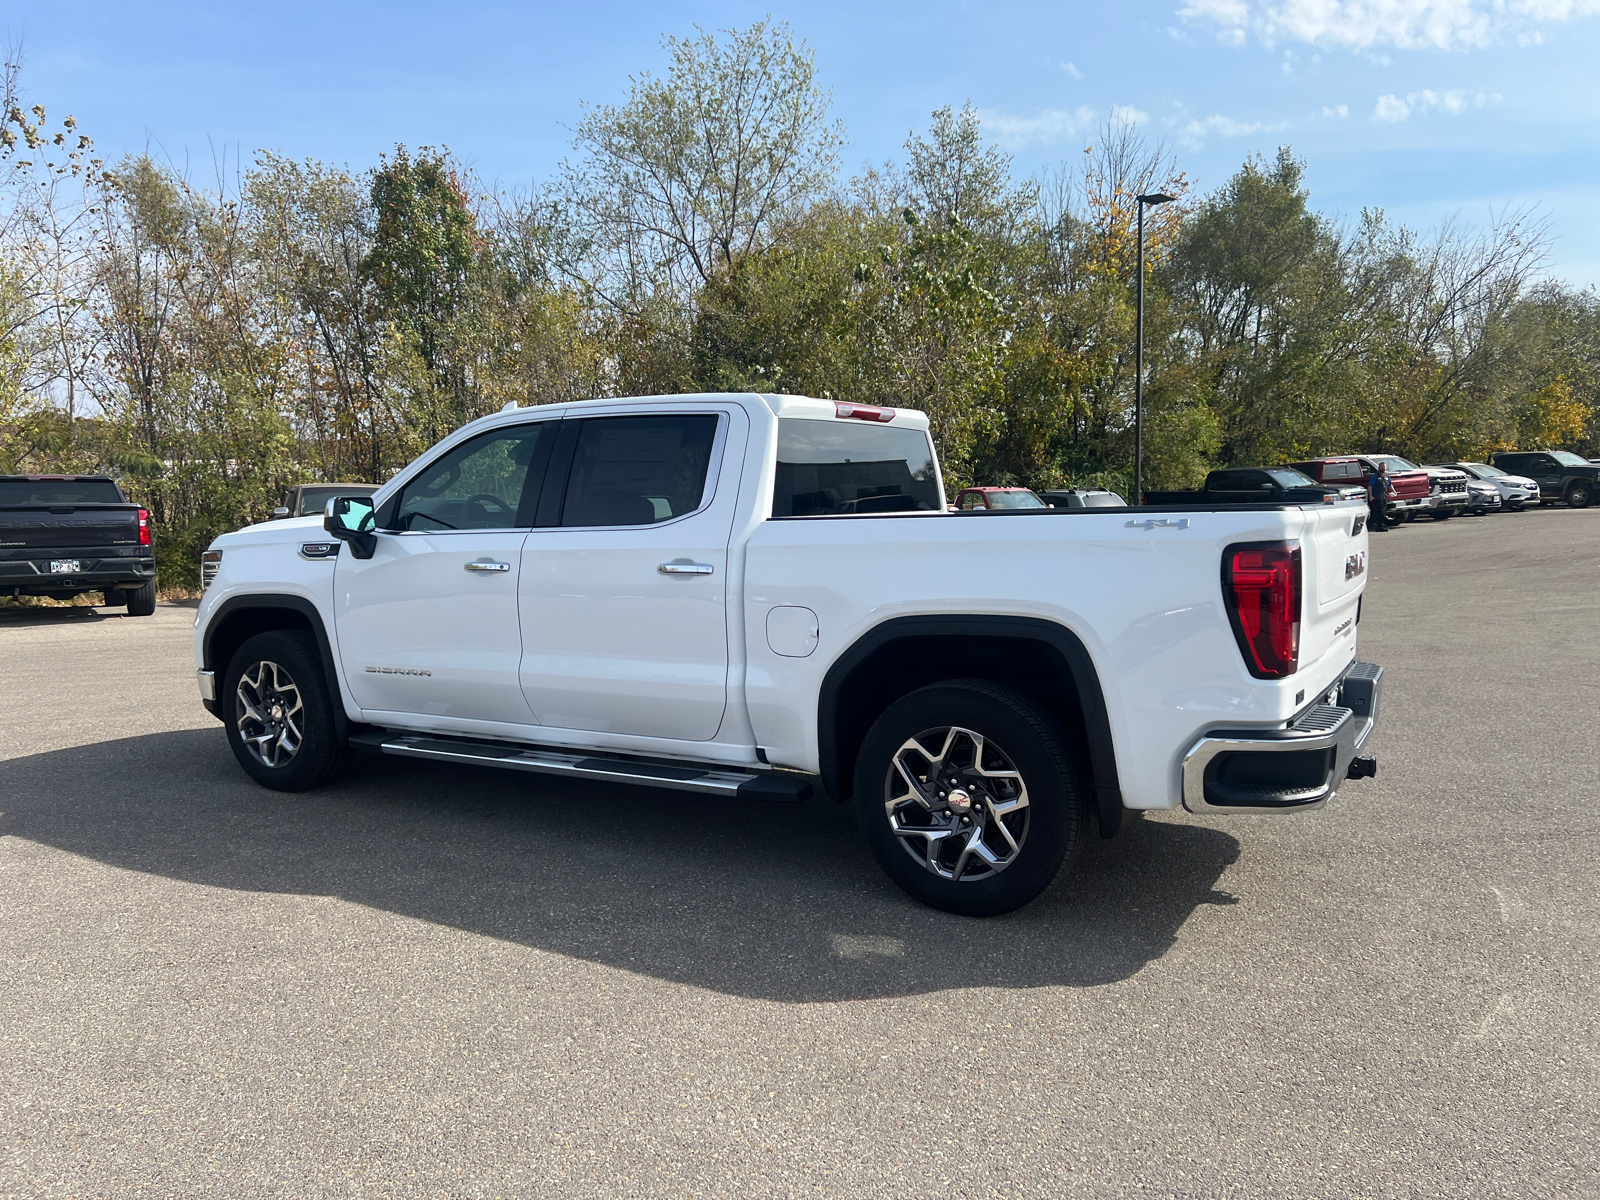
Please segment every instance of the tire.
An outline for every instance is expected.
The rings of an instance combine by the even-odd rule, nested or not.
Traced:
[[[125,598],[127,609],[130,616],[149,616],[154,614],[156,605],[156,582],[152,580],[139,588],[124,591],[120,594]]]
[[[1430,514],[1434,520],[1439,521],[1447,520],[1456,514],[1452,510],[1440,509],[1442,510],[1436,510]]]
[[[1030,698],[1008,687],[967,678],[925,687],[896,701],[873,723],[860,749],[854,779],[857,813],[876,861],[904,892],[933,908],[968,916],[991,916],[1013,911],[1037,897],[1077,853],[1088,826],[1087,779],[1076,752],[1055,720]],[[960,786],[941,792],[939,771],[947,766]],[[896,766],[897,758],[918,782],[915,788]],[[936,807],[930,809],[918,797],[924,793]],[[951,795],[962,797],[956,808],[949,805]]]
[[[327,782],[345,762],[350,752],[338,736],[332,699],[312,634],[298,629],[261,633],[243,642],[229,663],[218,699],[230,747],[243,770],[256,782],[274,790],[294,792],[313,789]]]
[[[1569,488],[1565,498],[1567,503],[1570,507],[1579,509],[1586,508],[1593,502],[1593,491],[1591,485],[1584,483],[1576,483]]]

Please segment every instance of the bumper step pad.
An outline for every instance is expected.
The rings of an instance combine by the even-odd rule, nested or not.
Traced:
[[[477,739],[374,730],[353,735],[349,740],[352,747],[396,756],[462,763],[543,774],[647,786],[751,800],[787,802],[809,800],[813,789],[809,777],[773,771],[749,772],[712,765],[680,765],[621,757],[573,754],[557,750]]]

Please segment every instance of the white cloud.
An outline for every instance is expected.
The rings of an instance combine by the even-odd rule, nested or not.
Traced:
[[[1059,64],[1059,69],[1075,80],[1080,80],[1083,76],[1081,71],[1072,61],[1067,61]]]
[[[1121,123],[1125,122],[1135,125],[1145,124],[1151,118],[1149,113],[1132,106],[1114,105],[1111,110],[1111,120],[1115,123]]]
[[[1378,96],[1372,118],[1385,123],[1401,123],[1414,114],[1440,113],[1446,115],[1459,115],[1471,109],[1481,109],[1501,102],[1502,96],[1498,93],[1470,93],[1463,89],[1441,91],[1425,90],[1410,92],[1403,98],[1393,93]]]
[[[1520,42],[1539,35],[1533,25],[1569,21],[1600,13],[1600,0],[1185,0],[1178,14],[1191,22],[1212,27],[1221,42],[1239,45],[1252,36],[1269,47],[1280,42],[1302,42],[1362,51],[1379,45],[1405,49],[1464,50],[1486,46],[1513,35]]]
[[[1332,118],[1341,119],[1348,117],[1349,111],[1349,106],[1345,104],[1340,104],[1336,106],[1324,106],[1321,111],[1323,116]]]
[[[1077,136],[1091,127],[1095,118],[1095,110],[1082,106],[1073,110],[1047,109],[1028,117],[994,110],[979,110],[979,118],[985,130],[991,133],[1001,145],[1011,149],[1020,149],[1036,144],[1051,144]]]
[[[1213,137],[1229,138],[1246,137],[1288,129],[1287,121],[1270,122],[1243,122],[1218,114],[1201,119],[1191,119],[1178,130],[1178,139],[1188,149],[1200,149],[1207,139]]]

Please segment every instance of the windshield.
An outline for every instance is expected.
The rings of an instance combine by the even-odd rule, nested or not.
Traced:
[[[1026,489],[1016,491],[1000,491],[988,493],[989,506],[994,509],[1037,509],[1048,507],[1036,494]]]
[[[1492,479],[1506,477],[1505,473],[1489,465],[1478,463],[1460,463],[1455,465],[1464,471],[1480,479]]]
[[[1297,469],[1282,467],[1268,468],[1266,474],[1283,488],[1316,487],[1315,481]]]
[[[1585,459],[1575,453],[1564,451],[1552,451],[1552,456],[1562,465],[1586,467],[1592,465]]]
[[[1419,469],[1414,463],[1395,455],[1379,455],[1369,456],[1374,464],[1387,464],[1390,473],[1397,471],[1414,471]]]

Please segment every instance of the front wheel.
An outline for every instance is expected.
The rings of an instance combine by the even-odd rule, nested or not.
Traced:
[[[1570,487],[1566,495],[1566,499],[1569,506],[1575,508],[1586,508],[1593,502],[1593,491],[1590,485],[1585,483],[1578,483]]]
[[[231,659],[219,698],[231,750],[244,771],[259,784],[279,791],[302,791],[321,786],[340,768],[349,753],[338,738],[332,700],[312,635],[295,629],[261,633],[245,641]]]
[[[1007,913],[1038,897],[1077,851],[1087,822],[1085,778],[1075,752],[1052,717],[1028,697],[1012,689],[981,680],[956,680],[923,688],[894,702],[872,726],[862,745],[855,772],[855,801],[874,857],[894,882],[911,896],[935,908],[971,917]]]

